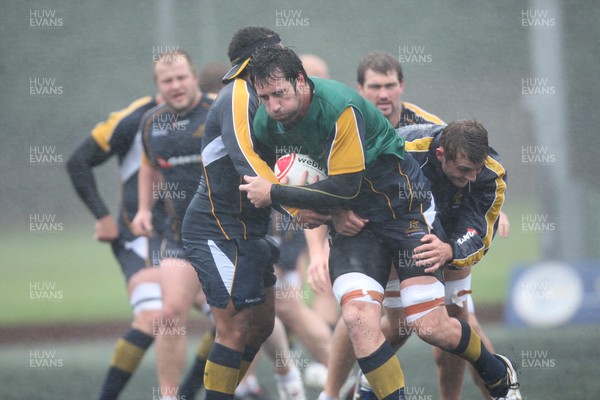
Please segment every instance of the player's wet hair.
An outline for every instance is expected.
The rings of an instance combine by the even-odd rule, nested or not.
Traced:
[[[170,65],[183,59],[187,61],[190,66],[193,73],[195,75],[197,74],[195,66],[190,56],[187,52],[183,50],[178,49],[171,51],[164,52],[156,56],[153,62],[153,69],[154,79],[156,79],[155,68],[158,63],[162,63]]]
[[[248,71],[247,66],[250,58],[256,50],[264,46],[270,46],[280,44],[280,39],[276,32],[270,29],[258,26],[249,26],[239,30],[233,35],[228,48],[228,54],[231,64],[231,68],[222,79],[224,84],[237,77],[241,78],[247,75]]]
[[[365,55],[360,61],[357,68],[357,81],[360,85],[364,85],[366,71],[370,69],[377,73],[386,74],[390,71],[396,71],[399,83],[403,81],[403,74],[400,62],[390,54],[382,51],[375,51]]]
[[[277,47],[265,47],[257,52],[253,57],[250,66],[251,77],[254,84],[266,84],[269,79],[284,79],[290,82],[296,91],[296,80],[301,73],[306,81],[308,78],[306,72],[298,55],[289,48]]]
[[[444,154],[447,159],[451,161],[456,160],[457,156],[462,154],[470,161],[477,165],[483,165],[488,154],[488,134],[486,129],[478,122],[474,120],[457,120],[449,123],[444,129],[440,138],[440,145],[444,150]]]

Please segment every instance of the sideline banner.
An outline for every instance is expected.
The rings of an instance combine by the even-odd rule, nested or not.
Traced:
[[[509,326],[553,327],[565,324],[577,324],[600,323],[600,262],[580,262],[568,263],[557,261],[544,261],[537,263],[519,267],[514,270],[511,279],[505,312],[506,322]]]

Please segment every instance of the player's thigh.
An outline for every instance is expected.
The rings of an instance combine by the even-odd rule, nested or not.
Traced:
[[[356,235],[351,237],[336,234],[332,239],[329,260],[329,270],[331,282],[334,283],[340,276],[350,273],[359,273],[371,278],[383,287],[385,287],[389,276],[393,253],[389,247],[375,236],[371,230],[364,229]]]
[[[194,269],[190,263],[186,260],[181,258],[166,258],[161,260],[160,273],[160,281],[163,298],[164,306],[174,307],[178,309],[189,309],[192,305],[201,287]]]

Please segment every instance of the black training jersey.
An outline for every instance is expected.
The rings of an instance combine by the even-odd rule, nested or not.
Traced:
[[[158,106],[147,112],[142,121],[140,128],[144,151],[142,157],[142,161],[159,171],[163,179],[159,182],[154,184],[152,195],[155,200],[163,200],[166,205],[167,212],[171,218],[170,224],[174,234],[179,238],[181,222],[202,174],[201,155],[202,137],[205,130],[205,120],[213,100],[209,96],[203,95],[198,105],[191,110],[183,114],[174,112],[165,104]]]
[[[138,177],[142,148],[141,142],[137,134],[140,122],[145,112],[157,105],[156,100],[150,96],[146,96],[135,101],[125,108],[119,111],[111,113],[108,119],[96,125],[91,133],[91,137],[78,148],[70,158],[68,168],[74,185],[80,197],[97,219],[110,214],[98,192],[95,183],[92,168],[103,163],[113,156],[118,157],[121,186],[121,207],[118,220],[120,235],[132,235],[129,228],[130,223],[137,211],[138,203]]]
[[[402,109],[399,122],[397,128],[399,127],[417,124],[434,124],[441,125],[445,123],[439,118],[435,115],[430,113],[415,105],[411,103],[406,102],[402,102]]]
[[[396,130],[405,140],[406,151],[412,155],[419,163],[425,175],[430,181],[433,194],[439,213],[439,217],[453,251],[454,259],[450,264],[459,268],[473,265],[479,261],[487,251],[490,245],[497,226],[498,217],[505,198],[506,182],[506,171],[500,162],[498,154],[490,147],[483,169],[477,176],[476,182],[463,188],[455,187],[443,173],[440,162],[435,155],[435,149],[439,147],[440,136],[445,126],[441,125],[415,125]]]
[[[252,86],[243,79],[236,79],[221,90],[210,111],[206,123],[206,129],[202,143],[202,156],[204,171],[198,190],[187,212],[182,229],[184,240],[218,239],[223,240],[242,239],[246,240],[266,236],[268,229],[271,208],[256,209],[247,198],[246,194],[239,191],[239,185],[243,183],[243,175],[255,176],[260,175],[268,178],[273,182],[278,182],[272,168],[275,162],[274,155],[267,156],[264,149],[260,148],[254,136],[252,122],[259,104],[257,96]]]

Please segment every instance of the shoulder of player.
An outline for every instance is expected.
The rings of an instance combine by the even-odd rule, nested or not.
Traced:
[[[117,138],[128,137],[133,137],[137,131],[141,118],[146,110],[156,104],[155,99],[150,96],[146,96],[132,102],[126,107],[118,111],[111,113],[107,120],[97,124],[92,131],[91,134],[94,139],[103,150],[107,152],[112,148],[112,144]]]
[[[414,115],[415,123],[430,123],[439,125],[444,124],[443,120],[435,115],[428,112],[423,109],[412,103],[406,102],[402,102],[403,109],[403,113],[409,113]]]
[[[153,97],[148,96],[131,104],[134,108],[129,109],[119,123],[119,127],[125,127],[128,131],[132,129],[136,131],[145,114],[150,110],[156,107],[157,103]]]
[[[162,103],[155,106],[146,111],[141,119],[140,125],[140,129],[146,129],[151,123],[154,117],[157,115],[165,113],[170,111],[166,103]]]
[[[405,140],[405,146],[407,151],[416,152],[428,152],[439,140],[439,136],[446,125],[422,124],[412,124],[396,128],[397,134]]]
[[[483,171],[488,171],[488,175],[494,179],[498,177],[504,177],[507,173],[506,168],[501,164],[500,158],[498,154],[494,149],[490,147],[488,153],[488,155],[485,161],[485,167]]]
[[[212,105],[215,101],[217,97],[218,93],[202,93],[202,96],[200,102],[200,107],[206,109],[210,109]]]
[[[254,89],[248,82],[242,79],[235,79],[223,87],[219,92],[216,98],[213,102],[213,108],[218,107],[226,110],[230,110],[233,102],[236,101],[240,101],[245,103],[258,105],[258,98]]]

